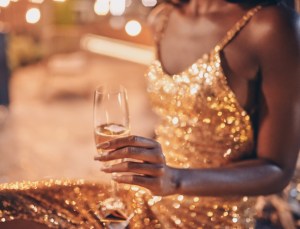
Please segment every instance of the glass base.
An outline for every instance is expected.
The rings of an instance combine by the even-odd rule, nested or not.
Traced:
[[[105,215],[102,217],[100,217],[100,221],[103,222],[108,223],[106,222],[111,223],[113,222],[114,223],[126,222],[128,217],[124,214],[125,213],[119,210],[110,210],[112,211],[107,211]]]
[[[130,220],[133,216],[133,214],[130,215],[126,214],[125,209],[126,209],[124,203],[118,198],[108,198],[99,204],[99,211],[100,209],[99,220],[107,227],[105,228],[114,229],[123,229],[127,227],[130,221]]]

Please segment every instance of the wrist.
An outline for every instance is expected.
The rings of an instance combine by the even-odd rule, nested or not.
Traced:
[[[180,194],[182,190],[181,189],[181,182],[182,184],[181,177],[181,170],[177,168],[172,168],[173,172],[171,173],[173,174],[172,179],[173,193],[171,194]]]

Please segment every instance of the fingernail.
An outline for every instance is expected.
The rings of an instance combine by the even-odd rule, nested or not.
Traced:
[[[120,178],[121,175],[115,173],[114,172],[111,176],[113,180],[115,180],[119,178]]]
[[[101,153],[102,154],[98,157],[102,158],[107,157],[109,154],[109,152],[105,152]]]
[[[110,169],[112,167],[109,165],[104,165],[101,169],[102,171]]]
[[[107,157],[109,153],[107,152],[103,152],[105,153],[101,153],[101,155],[97,156],[94,157],[94,160],[99,160],[103,159]]]
[[[99,160],[101,157],[102,156],[94,156],[94,160]]]
[[[104,143],[97,144],[96,148],[97,146],[97,149],[101,148],[99,149],[105,149],[109,147],[110,146],[110,142],[102,142]]]
[[[117,181],[118,181],[118,178],[113,176],[112,175],[112,180]]]

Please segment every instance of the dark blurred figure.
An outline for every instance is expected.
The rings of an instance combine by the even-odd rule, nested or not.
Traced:
[[[9,104],[9,81],[10,73],[8,65],[7,57],[6,53],[7,47],[6,37],[6,33],[1,32],[0,35],[0,107],[1,105],[8,106]]]

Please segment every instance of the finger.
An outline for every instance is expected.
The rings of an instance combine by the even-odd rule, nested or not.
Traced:
[[[120,149],[109,152],[104,153],[94,158],[95,160],[104,161],[114,160],[119,159],[123,159],[127,158],[134,159],[151,163],[156,163],[160,164],[161,163],[165,163],[165,159],[163,154],[162,154],[161,150],[155,149],[147,149],[139,147],[126,147]]]
[[[151,177],[136,175],[123,175],[119,176],[113,176],[113,180],[114,180],[119,183],[123,183],[132,185],[136,185],[144,187],[151,190],[152,188],[157,186],[158,180],[159,179]]]
[[[131,146],[142,147],[147,148],[151,148],[158,147],[159,145],[157,142],[151,139],[146,138],[138,136],[131,135],[131,136],[124,137],[120,138],[113,139],[113,140],[101,143],[97,145],[97,149],[116,149]]]
[[[154,177],[158,176],[162,176],[164,168],[164,165],[162,164],[147,164],[143,163],[131,162],[127,161],[129,162],[125,162],[117,164],[102,168],[102,171],[110,173],[119,172],[130,172],[139,174],[143,175],[154,176]]]

